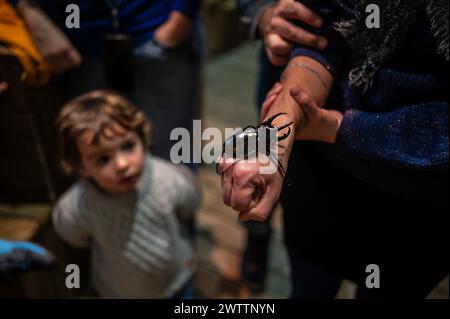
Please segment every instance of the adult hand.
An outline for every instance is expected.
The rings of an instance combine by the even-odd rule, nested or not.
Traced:
[[[259,162],[244,161],[234,164],[222,160],[219,169],[223,173],[221,177],[222,185],[223,202],[239,213],[239,219],[241,222],[250,220],[259,221],[263,221],[267,219],[274,206],[277,204],[283,185],[283,178],[278,171],[272,174],[261,174],[261,168],[266,165]],[[264,158],[265,163],[270,159]],[[270,161],[271,165],[275,165]]]
[[[166,48],[174,48],[179,46],[185,42],[189,37],[191,35],[193,23],[192,20],[180,12],[176,11],[173,11],[170,16],[168,20],[158,28],[155,32],[154,39],[161,45]]]
[[[290,89],[290,94],[292,98],[303,112],[305,119],[304,125],[296,136],[296,140],[311,140],[324,142],[333,144],[336,141],[337,135],[343,119],[343,114],[339,111],[320,108],[307,92],[299,87],[294,87]],[[262,116],[268,113],[281,92],[283,91],[283,84],[277,83],[268,94],[263,105]]]
[[[240,213],[239,218],[242,221],[254,220],[255,221],[262,221],[267,219],[274,206],[276,205],[279,199],[283,185],[284,178],[278,170],[278,163],[260,154],[257,159],[242,161],[235,163],[222,159],[219,165],[219,172],[222,172],[222,185],[223,199],[224,203]],[[292,134],[288,135],[286,139],[278,142],[278,147],[276,157],[285,170],[287,170],[289,158],[292,148],[294,140],[294,133],[297,129],[297,125],[301,122],[301,111],[291,97],[287,97],[280,93],[283,86],[279,85],[280,86],[272,91],[273,101],[268,103],[276,104],[284,108],[279,107],[279,111],[284,111],[288,114],[276,118],[272,124],[275,127],[280,127],[290,122],[295,123],[291,125]],[[261,120],[263,121],[279,113],[274,106],[273,110],[267,110],[267,116]],[[278,133],[281,135],[287,132],[284,130]]]
[[[321,27],[324,24],[322,18],[316,14],[303,4],[294,0],[279,0],[276,5],[268,7],[263,13],[260,19],[259,26],[259,30],[264,40],[265,46],[269,59],[274,66],[284,66],[288,63],[290,54],[291,54],[295,43],[322,50],[326,48],[327,44],[327,39],[307,31],[293,24],[295,20],[303,22],[317,28]]]
[[[50,19],[41,9],[33,4],[31,4],[26,0],[21,0],[18,5],[18,9],[25,21],[34,42],[37,48],[44,57],[49,65],[52,73],[56,74],[60,74],[66,71],[74,68],[81,64],[82,58],[78,51],[74,48],[72,44],[66,36]]]

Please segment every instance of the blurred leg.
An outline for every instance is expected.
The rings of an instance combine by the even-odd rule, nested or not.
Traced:
[[[306,260],[299,255],[293,254],[289,255],[291,266],[291,276],[292,288],[291,299],[334,299],[338,293],[341,283],[342,278],[338,275],[322,268]]]

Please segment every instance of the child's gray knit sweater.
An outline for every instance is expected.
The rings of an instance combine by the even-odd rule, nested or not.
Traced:
[[[199,205],[200,193],[193,175],[188,169],[153,157],[147,156],[145,167],[136,192],[122,196],[113,196],[104,192],[91,182],[84,179],[75,184],[58,202],[53,213],[54,226],[58,234],[73,246],[92,248],[92,284],[102,298],[166,298],[171,296],[184,286],[193,274],[193,263],[194,254],[192,242],[183,233],[180,221],[189,218]]]

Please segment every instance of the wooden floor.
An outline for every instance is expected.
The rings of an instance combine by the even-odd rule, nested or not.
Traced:
[[[204,202],[198,216],[199,237],[197,242],[198,250],[198,273],[196,279],[196,286],[200,297],[221,298],[287,298],[290,292],[289,277],[290,270],[288,265],[286,251],[282,241],[283,231],[281,220],[282,209],[278,208],[273,222],[274,232],[270,246],[270,261],[266,287],[264,293],[256,296],[251,294],[241,280],[240,272],[241,256],[246,238],[245,230],[238,222],[237,213],[225,206],[222,201],[219,177],[215,173],[215,166],[203,166],[200,173],[201,182],[203,186]],[[209,62],[206,68],[206,74],[203,128],[216,127],[222,129],[244,127],[258,122],[255,100],[256,93],[257,61],[258,46],[254,44],[247,44],[243,46]],[[345,281],[338,295],[340,299],[352,299],[356,288],[352,283]],[[448,299],[448,277],[430,296],[430,298]]]

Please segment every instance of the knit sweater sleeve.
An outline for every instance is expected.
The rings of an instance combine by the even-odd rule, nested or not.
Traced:
[[[79,248],[89,248],[91,241],[91,233],[88,219],[81,204],[80,197],[80,192],[79,185],[75,184],[68,192],[61,197],[53,209],[52,217],[54,229],[60,237],[73,246]]]
[[[337,137],[336,146],[359,156],[363,156],[397,165],[418,169],[436,171],[444,169],[448,171],[449,153],[449,123],[448,102],[435,102],[401,107],[386,113],[372,113],[356,110],[350,110],[345,113],[343,121]]]

